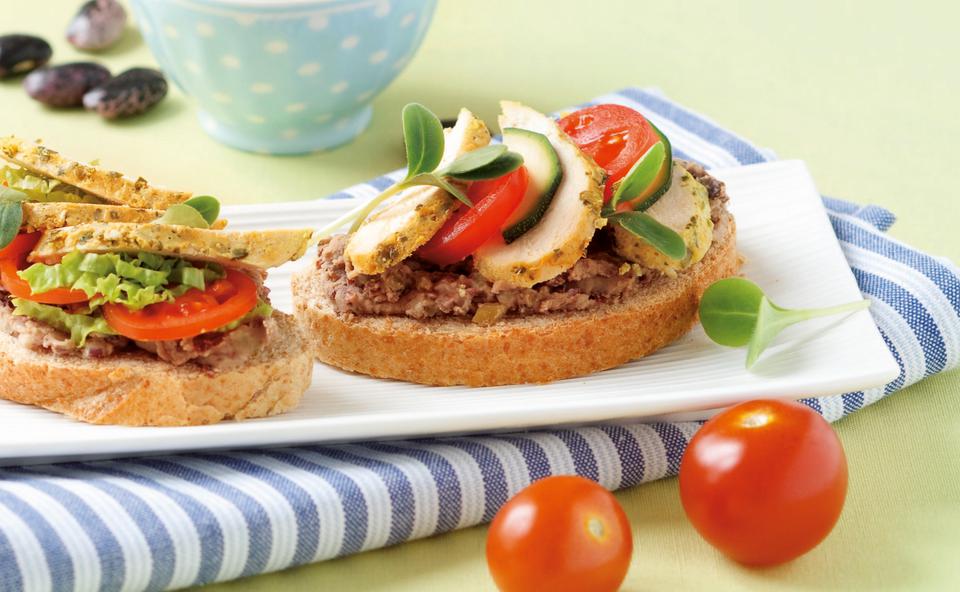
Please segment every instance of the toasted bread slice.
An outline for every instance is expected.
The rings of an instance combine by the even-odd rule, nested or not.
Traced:
[[[138,426],[184,426],[209,424],[229,419],[245,419],[279,414],[296,407],[311,381],[313,366],[312,356],[306,351],[294,319],[288,315],[275,312],[268,326],[268,346],[241,368],[223,372],[214,372],[192,365],[175,367],[145,352],[131,352],[97,360],[40,353],[25,349],[13,337],[0,333],[0,371],[5,379],[0,382],[0,398],[53,410],[87,423]]]
[[[300,258],[306,251],[311,241],[312,230],[223,231],[162,224],[92,223],[46,231],[30,257],[40,261],[59,258],[72,252],[132,252],[143,251],[169,256],[195,260],[206,260],[238,266],[266,269]]]
[[[588,374],[611,368],[652,353],[688,332],[695,323],[700,295],[713,281],[736,274],[741,264],[736,250],[735,223],[732,215],[723,211],[714,229],[714,241],[705,258],[674,278],[659,276],[634,297],[620,304],[602,305],[588,311],[510,317],[492,326],[479,326],[464,318],[413,319],[404,317],[359,317],[349,321],[335,312],[329,299],[319,292],[314,265],[294,276],[293,291],[296,313],[317,359],[333,366],[378,377],[399,379],[423,384],[484,386],[546,382]]]
[[[137,208],[165,209],[171,205],[184,202],[191,197],[190,193],[150,186],[144,178],[131,179],[118,172],[65,158],[57,152],[38,143],[28,142],[13,136],[0,138],[0,157],[23,168],[45,177],[55,179],[78,188],[107,202]]]

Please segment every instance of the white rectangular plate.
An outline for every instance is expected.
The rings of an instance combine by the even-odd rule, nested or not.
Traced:
[[[34,462],[58,459],[104,457],[199,449],[396,438],[441,434],[487,432],[582,423],[625,421],[640,418],[705,416],[705,411],[759,397],[799,398],[858,390],[883,384],[898,375],[898,368],[868,313],[858,313],[844,319],[827,319],[787,330],[750,373],[744,369],[745,351],[712,345],[699,327],[676,343],[647,358],[595,375],[547,384],[474,389],[424,386],[354,375],[317,363],[313,382],[299,409],[278,417],[189,428],[134,428],[86,425],[45,410],[0,401],[0,463]],[[714,171],[715,175],[727,183],[731,209],[737,219],[739,247],[745,259],[744,274],[762,286],[774,302],[787,306],[812,307],[847,302],[861,297],[807,169],[801,161],[786,161]],[[343,200],[226,207],[224,213],[234,229],[321,226],[354,204]],[[268,281],[276,308],[291,311],[290,274],[306,260],[275,270]]]

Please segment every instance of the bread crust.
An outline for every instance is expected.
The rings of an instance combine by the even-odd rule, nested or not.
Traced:
[[[268,330],[268,346],[241,368],[224,372],[207,371],[195,365],[173,366],[145,352],[130,352],[100,360],[61,356],[23,349],[12,336],[0,334],[0,397],[20,403],[42,407],[88,423],[136,426],[186,426],[210,424],[229,419],[245,419],[279,414],[297,406],[312,377],[313,359],[305,349],[297,324],[291,316],[275,312]]]
[[[403,317],[358,317],[348,320],[335,312],[329,299],[318,291],[314,265],[293,277],[293,292],[296,314],[310,347],[318,360],[349,371],[431,385],[454,385],[483,386],[548,382],[602,371],[651,354],[688,332],[696,321],[699,298],[711,282],[737,274],[741,263],[736,248],[735,220],[724,210],[714,228],[714,241],[703,260],[673,279],[661,276],[648,283],[638,295],[622,303],[597,307],[588,311],[512,317],[493,326],[481,327],[464,318],[440,318],[419,320]]]

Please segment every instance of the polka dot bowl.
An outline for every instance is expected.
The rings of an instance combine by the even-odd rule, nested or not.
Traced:
[[[239,149],[261,153],[294,154],[326,149],[348,142],[365,129],[372,115],[371,102],[403,69],[417,51],[432,18],[436,0],[133,0],[134,12],[142,34],[165,73],[198,104],[198,115],[202,128],[215,139]]]

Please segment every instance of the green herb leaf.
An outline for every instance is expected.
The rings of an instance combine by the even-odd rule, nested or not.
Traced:
[[[444,151],[444,137],[442,125],[437,117],[428,109],[419,103],[410,103],[404,107],[402,114],[403,133],[406,149],[408,168],[407,179],[418,174],[433,171],[439,165]]]
[[[465,181],[474,181],[498,178],[511,172],[523,165],[523,157],[517,152],[507,151],[487,165],[468,171],[456,174],[452,174],[446,175],[452,178]]]
[[[770,301],[756,284],[742,278],[727,278],[714,283],[702,295],[699,310],[701,323],[708,337],[718,344],[733,347],[748,346],[746,367],[751,368],[766,348],[785,327],[810,319],[862,310],[869,307],[869,301],[863,300],[826,308],[793,310],[780,307]]]
[[[448,192],[455,198],[469,207],[473,206],[471,200],[459,188],[448,181],[443,177],[433,173],[423,173],[408,180],[403,184],[409,187],[416,186],[432,186],[440,188]]]
[[[210,225],[200,211],[189,205],[185,204],[175,204],[167,209],[163,216],[153,223],[162,224],[186,226],[195,228],[208,229]]]
[[[0,201],[0,249],[7,247],[16,237],[19,233],[23,218],[22,202],[18,201],[5,201]]]
[[[628,201],[638,196],[655,182],[658,174],[662,168],[666,157],[666,149],[662,141],[658,141],[641,156],[617,185],[611,200],[613,207],[624,201]]]
[[[9,202],[20,203],[28,200],[29,196],[24,192],[4,186],[0,186],[0,201],[5,202]]]
[[[496,160],[509,150],[506,145],[498,144],[485,146],[480,148],[466,153],[461,156],[448,166],[436,171],[437,176],[444,176],[457,177],[488,165]]]
[[[197,210],[209,226],[215,223],[220,214],[220,202],[214,197],[206,195],[196,196],[184,202],[184,204]]]
[[[672,229],[662,224],[647,213],[633,211],[614,214],[608,219],[618,224],[671,259],[679,260],[687,256],[687,249],[683,238]]]
[[[749,343],[756,327],[758,312],[765,297],[763,291],[754,283],[741,278],[727,278],[713,283],[704,293],[701,299],[699,308],[702,326],[710,339],[719,344],[730,347],[743,347]]]

